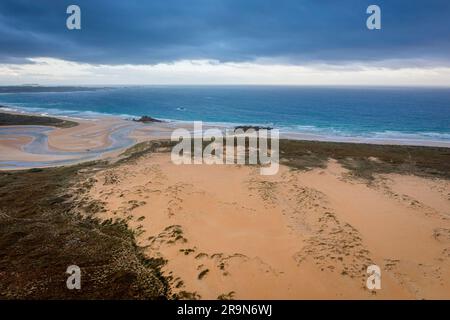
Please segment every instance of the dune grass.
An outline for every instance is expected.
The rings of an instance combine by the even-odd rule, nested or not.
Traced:
[[[0,172],[0,268],[1,272],[0,291],[0,298],[5,299],[163,299],[171,297],[168,282],[159,269],[165,261],[147,257],[136,243],[135,234],[124,221],[102,221],[95,217],[95,212],[102,209],[101,203],[94,205],[77,201],[77,196],[85,193],[91,187],[90,178],[92,173],[115,164],[98,161],[63,167],[11,172]],[[64,273],[69,265],[78,265],[82,270],[81,290],[68,290],[65,285],[68,275]]]
[[[318,167],[325,167],[326,163],[329,159],[335,159],[351,172],[354,176],[369,179],[373,179],[373,175],[379,173],[388,173],[411,174],[429,177],[437,177],[446,179],[450,179],[450,148],[413,146],[383,145],[327,142],[286,140],[280,140],[280,162],[297,169],[308,169]]]
[[[0,113],[0,126],[15,125],[31,125],[50,126],[62,128],[68,128],[73,127],[78,125],[78,123],[73,121],[65,120],[57,118],[41,116],[24,115],[16,114],[4,113]]]

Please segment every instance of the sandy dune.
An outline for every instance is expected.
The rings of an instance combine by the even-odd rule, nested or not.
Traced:
[[[167,261],[164,272],[173,276],[172,286],[175,292],[185,291],[204,299],[214,299],[220,296],[248,299],[341,298],[450,298],[450,185],[448,181],[425,179],[412,176],[390,175],[380,176],[371,184],[351,179],[345,170],[335,161],[330,161],[326,169],[316,169],[308,172],[292,170],[283,166],[276,176],[260,176],[256,167],[230,165],[173,165],[168,154],[153,154],[140,159],[134,164],[127,164],[98,173],[90,196],[104,202],[108,211],[102,214],[102,218],[126,218],[139,233],[140,245],[147,246],[148,255],[164,257]],[[367,265],[378,264],[382,270],[382,289],[372,293],[365,288]]]

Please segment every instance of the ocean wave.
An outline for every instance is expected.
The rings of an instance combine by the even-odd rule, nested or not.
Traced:
[[[107,117],[118,117],[124,119],[128,119],[137,117],[134,115],[124,114],[120,114],[104,113],[87,110],[62,109],[56,108],[46,108],[42,107],[28,106],[24,104],[14,103],[14,104],[8,102],[8,106],[0,107],[0,111],[1,110],[12,112],[25,113],[33,114],[43,116],[55,116],[74,119],[85,120],[96,120]],[[0,105],[7,104],[0,102]]]
[[[280,136],[283,138],[306,140],[345,142],[384,144],[417,145],[440,146],[450,147],[450,132],[432,132],[428,131],[418,132],[409,132],[389,130],[379,131],[366,131],[368,132],[353,131],[346,129],[339,129],[328,127],[319,127],[307,125],[295,126],[284,127],[280,129]]]
[[[446,141],[444,140],[450,140],[450,133],[434,132],[413,132],[415,133],[407,132],[394,131],[386,130],[388,131],[376,132],[374,133],[374,137],[383,139],[387,138],[394,139],[407,139],[416,140],[421,139],[425,140],[434,139]]]
[[[5,107],[0,107],[1,112],[2,111],[11,112],[17,112],[18,110],[13,108]]]
[[[450,132],[442,132],[424,131],[412,132],[391,130],[375,131],[370,131],[352,130],[348,128],[324,127],[309,125],[278,125],[271,123],[250,123],[247,121],[238,122],[224,121],[203,121],[203,126],[207,128],[215,127],[225,129],[230,129],[241,125],[268,126],[274,128],[279,129],[282,137],[317,140],[334,141],[381,142],[382,143],[387,142],[417,144],[441,143],[450,144]],[[107,117],[117,117],[128,120],[138,117],[137,115],[104,113],[86,110],[84,111],[69,109],[47,108],[31,106],[25,104],[15,103],[2,103],[0,100],[0,110],[8,112],[28,113],[45,116],[55,116],[74,119],[87,120],[97,120]],[[193,124],[192,120],[157,117],[171,125]]]

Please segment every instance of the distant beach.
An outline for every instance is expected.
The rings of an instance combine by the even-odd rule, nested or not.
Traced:
[[[0,110],[3,114],[37,116],[37,119],[44,119],[50,115],[66,123],[79,124],[75,126],[71,125],[65,130],[51,127],[55,124],[49,123],[50,127],[41,125],[41,121],[29,122],[34,126],[0,126],[0,169],[14,169],[74,164],[83,161],[96,160],[115,155],[135,143],[149,139],[170,139],[170,135],[173,130],[180,127],[192,130],[192,121],[186,120],[161,119],[160,123],[145,124],[130,120],[140,118],[130,115],[120,115],[101,113],[90,111],[82,111],[28,107],[13,105],[0,105]],[[280,127],[280,137],[284,139],[331,142],[421,146],[440,147],[450,148],[450,134],[444,133],[425,135],[395,132],[380,134],[376,136],[341,135],[343,134],[329,135],[310,126],[304,130],[284,130]],[[206,122],[204,128],[215,127],[223,130],[232,128],[243,123],[221,122]],[[40,92],[36,95],[54,94],[58,93]]]
[[[0,93],[0,104],[13,111],[85,120],[115,117],[129,119],[146,115],[171,122],[189,123],[195,120],[204,122],[212,126],[229,127],[240,125],[252,125],[269,126],[279,129],[283,137],[293,139],[384,144],[424,145],[450,147],[450,88],[398,88],[368,87],[293,87],[259,86],[137,86],[135,87],[86,88],[75,91],[69,87],[64,90],[60,88],[51,92],[46,92],[42,89],[37,92],[18,92]]]

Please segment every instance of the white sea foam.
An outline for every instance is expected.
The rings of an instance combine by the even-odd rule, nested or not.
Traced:
[[[215,127],[223,129],[231,129],[237,126],[247,125],[276,128],[280,130],[280,136],[284,138],[326,141],[351,142],[397,144],[420,145],[437,145],[450,147],[450,133],[434,132],[407,132],[387,130],[385,131],[363,132],[356,132],[346,129],[330,127],[319,127],[311,125],[307,125],[277,126],[271,123],[255,123],[212,121],[204,121],[205,127]],[[139,118],[139,115],[101,113],[92,111],[66,110],[55,108],[48,108],[30,107],[25,104],[15,103],[2,103],[0,100],[0,105],[8,104],[4,107],[0,107],[0,110],[8,112],[15,112],[35,114],[49,116],[55,116],[73,119],[86,120],[98,120],[107,117],[117,117],[123,119],[130,119]],[[177,119],[157,118],[164,121],[169,125],[177,126],[185,124],[190,125],[194,122],[190,120]]]

